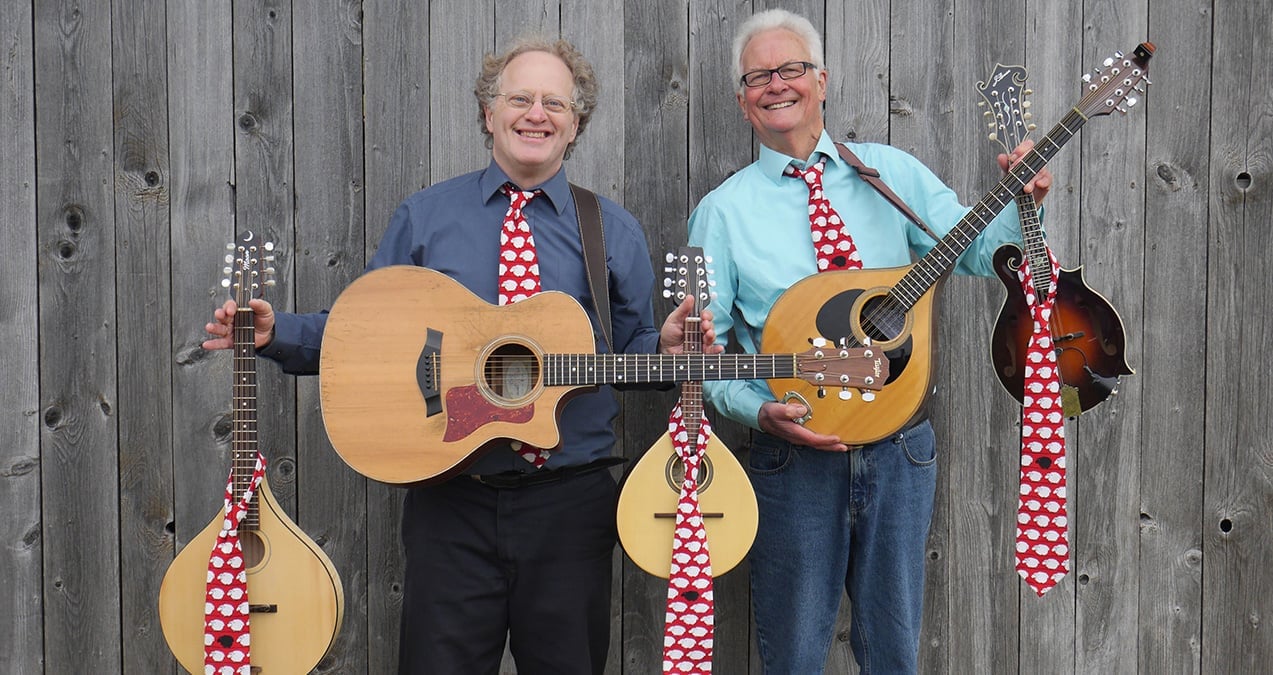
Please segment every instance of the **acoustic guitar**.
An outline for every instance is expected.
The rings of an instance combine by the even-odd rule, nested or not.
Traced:
[[[238,529],[247,571],[252,672],[287,674],[310,673],[335,642],[343,617],[343,590],[337,571],[324,551],[297,526],[277,503],[263,478]],[[247,301],[271,282],[272,244],[258,244],[250,231],[239,238],[236,254],[227,255],[229,279],[222,283],[233,288],[238,310],[234,320],[231,473],[231,494],[238,498],[250,487],[259,447],[257,431],[256,363],[253,316]],[[159,615],[164,636],[178,663],[190,673],[203,673],[205,641],[204,617],[209,558],[225,518],[224,508],[181,551],[166,572],[159,594]]]
[[[617,520],[619,539],[626,553],[645,573],[664,578],[669,577],[676,514],[685,473],[685,465],[676,451],[669,433],[663,433],[652,447],[647,450],[625,478],[618,501]],[[719,576],[734,568],[750,550],[757,531],[758,511],[756,497],[744,469],[730,450],[713,434],[709,438],[700,460],[697,477],[697,495],[710,548],[712,577]],[[686,319],[685,350],[696,353],[701,351],[700,312],[710,301],[704,257],[700,247],[684,247],[669,259],[675,277],[670,285],[670,296],[681,302],[689,294],[695,298],[693,313]],[[702,384],[694,381],[682,382],[680,401],[688,439],[696,439],[700,431],[703,409]]]
[[[325,427],[334,449],[351,468],[368,478],[390,484],[426,484],[455,476],[493,444],[514,441],[551,449],[561,442],[557,421],[561,407],[569,397],[603,384],[673,382],[739,379],[795,378],[864,389],[876,388],[887,376],[886,360],[871,348],[814,348],[787,354],[597,354],[591,321],[574,297],[551,290],[507,306],[490,305],[444,274],[424,267],[400,265],[378,268],[358,278],[338,297],[327,318],[320,359],[320,396]]]
[[[1089,287],[1083,276],[1082,267],[1060,270],[1055,280],[1034,196],[1024,192],[1015,196],[1026,251],[1012,244],[1002,245],[993,256],[994,270],[1005,286],[1006,296],[995,323],[991,338],[991,358],[997,379],[1019,403],[1024,397],[1025,358],[1034,323],[1018,274],[1021,264],[1029,265],[1036,297],[1045,298],[1055,282],[1056,292],[1050,327],[1057,353],[1061,381],[1063,413],[1070,418],[1086,412],[1116,392],[1120,376],[1135,374],[1124,358],[1125,337],[1121,317],[1104,297]],[[1018,146],[1034,127],[1029,121],[1025,68],[998,64],[989,78],[977,86],[991,131],[988,137],[1006,153]]]
[[[851,390],[798,381],[772,380],[769,384],[777,400],[802,402],[811,413],[804,424],[817,433],[838,435],[846,444],[864,444],[884,439],[920,416],[923,403],[931,389],[933,315],[931,290],[945,277],[968,246],[1083,126],[1092,117],[1127,111],[1147,83],[1147,64],[1153,53],[1153,43],[1141,43],[1128,58],[1118,52],[1093,73],[1084,76],[1085,93],[1075,107],[1028,153],[926,255],[912,265],[902,267],[824,272],[805,278],[782,294],[771,310],[760,342],[764,352],[790,351],[816,337],[850,348],[870,343],[888,356],[890,376],[878,395],[886,405],[866,405],[861,396],[854,397]]]

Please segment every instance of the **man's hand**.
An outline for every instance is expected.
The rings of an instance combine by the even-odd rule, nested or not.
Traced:
[[[1041,204],[1050,189],[1053,180],[1052,175],[1048,167],[1044,166],[1029,183],[1025,185],[1023,191],[1033,195],[1037,204]],[[1008,172],[1009,167],[1019,162],[1034,146],[1034,142],[1027,139],[1015,148],[1010,155],[999,154],[997,158],[1002,171]]]
[[[214,321],[206,324],[205,329],[211,337],[203,342],[202,346],[205,350],[230,349],[233,345],[233,332],[234,318],[238,309],[235,300],[227,300],[223,306],[214,311]],[[271,304],[260,297],[249,300],[249,307],[254,311],[254,343],[257,348],[263,347],[271,342],[275,319]]]
[[[808,413],[805,405],[797,403],[784,404],[776,401],[763,403],[758,415],[758,421],[762,431],[795,444],[807,446],[818,450],[834,452],[846,452],[849,448],[836,436],[817,434],[795,421]]]
[[[681,354],[685,353],[684,343],[685,333],[684,329],[686,320],[693,310],[695,298],[688,295],[685,300],[670,314],[660,330],[659,352],[665,354]],[[714,344],[715,334],[711,310],[704,310],[699,318],[700,324],[699,329],[701,336],[701,353],[708,354],[716,354],[723,351],[725,347]]]

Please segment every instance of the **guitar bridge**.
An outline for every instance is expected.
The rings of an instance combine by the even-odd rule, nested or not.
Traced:
[[[426,334],[426,340],[416,364],[416,371],[417,383],[425,401],[427,416],[432,416],[441,412],[442,407],[439,389],[439,380],[440,358],[442,333],[429,327]]]

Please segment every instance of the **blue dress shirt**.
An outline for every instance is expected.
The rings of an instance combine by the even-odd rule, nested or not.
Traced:
[[[383,239],[365,270],[403,264],[426,267],[445,273],[491,304],[498,304],[497,272],[500,232],[509,201],[499,190],[509,177],[493,160],[487,168],[435,184],[408,197],[395,211]],[[613,201],[600,196],[609,278],[613,334],[616,352],[649,354],[657,350],[659,334],[653,323],[652,297],[654,277],[644,233],[634,217]],[[588,284],[574,202],[564,168],[543,184],[519,188],[544,191],[523,210],[535,238],[543,289],[563,291],[578,300],[592,320],[598,353],[607,351]],[[546,465],[550,468],[584,464],[610,455],[614,444],[613,422],[619,406],[609,386],[573,398],[564,406],[559,424],[563,443]],[[278,313],[273,341],[258,353],[280,363],[286,373],[315,374],[318,370],[322,338],[327,312],[306,314]],[[478,474],[534,470],[505,444],[493,448],[467,469],[467,473]]]

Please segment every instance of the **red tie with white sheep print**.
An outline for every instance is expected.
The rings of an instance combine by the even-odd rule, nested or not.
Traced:
[[[1039,299],[1036,294],[1028,263],[1017,271],[1035,324],[1027,349],[1024,377],[1020,489],[1016,536],[1016,571],[1040,597],[1069,572],[1068,522],[1066,500],[1066,464],[1060,375],[1049,322],[1053,309],[1056,291],[1056,284],[1050,285],[1047,298]],[[1053,279],[1057,278],[1059,267],[1049,248],[1048,253]]]
[[[265,459],[258,453],[250,483],[238,502],[233,501],[234,470],[227,484],[225,499],[226,516],[210,557],[206,585],[205,612],[205,671],[205,675],[251,675],[250,652],[249,608],[247,574],[238,528],[262,479],[265,469]]]
[[[707,536],[698,500],[698,468],[711,431],[706,417],[702,418],[696,442],[691,445],[683,419],[682,407],[679,401],[669,416],[669,433],[674,447],[684,466],[684,475],[676,515],[666,607],[663,664],[663,673],[707,674],[711,672],[714,635],[714,603],[713,580]]]
[[[826,162],[825,157],[802,171],[789,164],[784,170],[784,175],[803,179],[809,190],[808,202],[811,232],[819,272],[862,268],[862,262],[858,251],[851,237],[843,227],[843,222],[824,195],[822,178]]]
[[[510,205],[504,219],[500,237],[500,254],[498,272],[498,304],[502,306],[512,304],[535,295],[542,290],[538,260],[530,227],[523,213],[525,207],[540,191],[523,191],[507,183],[500,190],[510,198]],[[549,450],[514,441],[512,447],[521,457],[541,469],[552,454]]]

